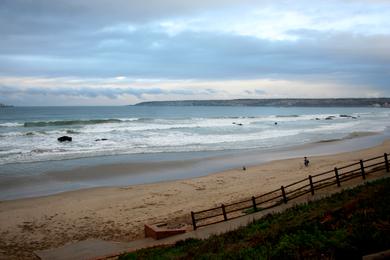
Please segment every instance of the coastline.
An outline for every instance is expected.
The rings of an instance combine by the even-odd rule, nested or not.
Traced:
[[[380,133],[368,132],[356,132],[342,139],[317,142],[296,146],[261,149],[216,151],[176,153],[142,154],[83,158],[70,160],[15,164],[10,169],[0,165],[0,170],[8,173],[0,175],[0,201],[52,195],[64,192],[101,187],[121,187],[131,185],[147,184],[195,178],[233,169],[256,165],[272,161],[307,156],[314,156],[331,154],[335,152],[346,152],[363,149],[379,144],[390,137],[390,131]]]
[[[331,155],[310,156],[310,167],[304,167],[301,156],[296,156],[292,158],[261,163],[255,166],[248,166],[246,172],[239,168],[232,169],[201,177],[122,187],[103,187],[77,190],[41,197],[20,199],[0,202],[0,233],[4,239],[0,242],[0,248],[5,257],[11,255],[25,258],[35,250],[60,246],[69,242],[91,238],[97,238],[118,241],[129,241],[143,237],[143,223],[165,222],[184,223],[189,224],[189,211],[198,210],[233,201],[250,196],[263,193],[313,174],[331,169],[335,166],[341,166],[361,159],[377,156],[390,151],[390,140],[386,140],[382,144],[369,148],[340,153],[335,149]],[[318,145],[310,145],[294,151],[298,155],[311,149],[318,149]],[[321,146],[331,148],[326,143]]]

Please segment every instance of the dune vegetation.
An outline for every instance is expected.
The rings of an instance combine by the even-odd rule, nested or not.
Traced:
[[[141,250],[120,256],[121,259],[269,259],[359,259],[364,255],[390,249],[390,179],[382,179],[377,181],[339,193],[324,199],[297,206],[280,213],[271,214],[240,229],[217,236],[213,236],[205,240],[191,239],[180,241],[172,246],[164,246]]]

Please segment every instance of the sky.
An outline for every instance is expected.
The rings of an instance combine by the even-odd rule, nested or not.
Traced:
[[[243,0],[199,0],[195,1],[165,0],[0,0],[0,103],[28,106],[77,105],[127,105],[145,101],[162,100],[261,98],[323,98],[346,97],[390,97],[390,0],[297,0],[293,1]]]

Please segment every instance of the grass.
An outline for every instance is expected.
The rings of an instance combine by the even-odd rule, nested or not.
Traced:
[[[364,255],[390,249],[390,179],[383,179],[332,196],[321,200],[297,206],[280,213],[267,215],[263,218],[237,230],[203,240],[193,239],[178,242],[174,245],[140,250],[133,253],[123,255],[118,259],[254,259],[360,259]]]

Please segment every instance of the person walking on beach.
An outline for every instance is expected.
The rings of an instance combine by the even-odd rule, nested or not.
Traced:
[[[307,168],[309,164],[309,161],[305,155],[304,160],[304,164]]]

